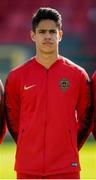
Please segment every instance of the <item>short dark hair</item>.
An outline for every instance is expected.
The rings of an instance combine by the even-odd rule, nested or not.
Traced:
[[[47,7],[41,7],[41,9],[40,7],[34,15],[33,14],[32,21],[32,29],[34,33],[36,30],[36,28],[41,21],[44,20],[49,20],[47,19],[52,20],[56,23],[56,24],[59,29],[61,29],[62,25],[62,19],[60,14],[57,10]]]

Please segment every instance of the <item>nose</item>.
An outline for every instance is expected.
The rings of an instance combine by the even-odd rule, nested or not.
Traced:
[[[44,36],[48,39],[52,38],[51,37],[50,32],[48,31],[46,31],[46,36]]]

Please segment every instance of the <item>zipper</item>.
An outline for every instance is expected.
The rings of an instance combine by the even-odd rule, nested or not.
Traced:
[[[46,99],[45,109],[45,113],[44,126],[44,146],[43,159],[43,174],[45,174],[46,169],[45,165],[46,167],[46,135],[47,121],[47,113],[48,99],[48,69],[46,69],[46,90],[45,88],[46,92],[46,97],[45,95]]]

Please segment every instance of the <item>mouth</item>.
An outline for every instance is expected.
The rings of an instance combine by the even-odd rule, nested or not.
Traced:
[[[54,43],[50,42],[45,42],[42,44],[47,45],[52,45]]]

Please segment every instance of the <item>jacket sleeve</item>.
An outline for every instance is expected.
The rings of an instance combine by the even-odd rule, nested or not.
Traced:
[[[6,131],[6,124],[5,117],[4,104],[4,89],[1,79],[0,81],[0,143],[1,143],[5,135]]]
[[[10,72],[8,76],[5,84],[5,98],[4,98],[6,114],[6,118],[8,129],[15,142],[17,142],[18,135],[19,123],[20,106],[19,91],[19,85],[18,81],[19,82],[17,77],[18,77],[14,72]]]
[[[95,139],[96,141],[96,70],[92,77],[92,100],[93,106],[93,110],[92,113],[93,111],[92,115],[93,127],[92,132]]]
[[[91,117],[91,111],[92,113],[91,107],[92,109],[91,102],[91,86],[89,78],[86,72],[83,70],[81,74],[80,90],[79,98],[78,99],[77,110],[78,126],[77,142],[78,146],[78,150],[80,150],[80,148],[81,148],[88,137],[91,131],[92,124]]]

